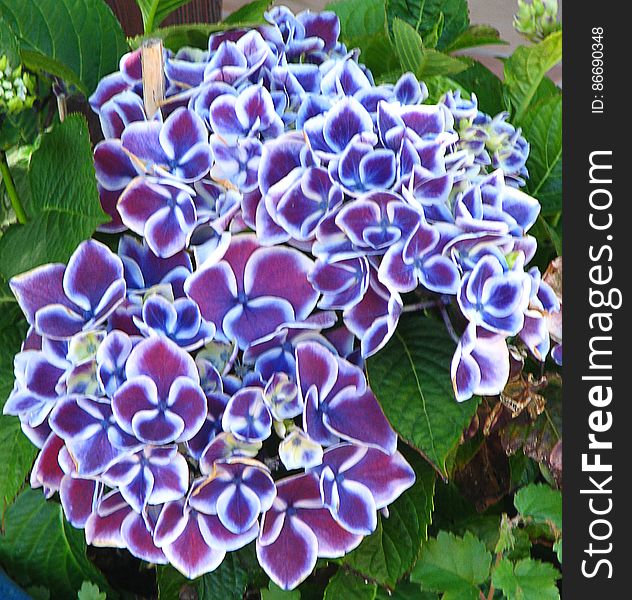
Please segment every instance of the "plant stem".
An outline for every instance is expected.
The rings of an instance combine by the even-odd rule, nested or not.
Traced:
[[[413,312],[418,311],[436,307],[441,305],[435,300],[430,300],[432,301],[420,302],[404,306],[402,310],[403,313]]]
[[[440,309],[446,328],[449,334],[454,341],[458,344],[460,341],[460,337],[456,333],[453,326],[445,306],[441,306]]]
[[[25,224],[27,220],[26,214],[18,195],[9,167],[5,151],[0,150],[0,170],[4,184],[17,220],[21,224]]]

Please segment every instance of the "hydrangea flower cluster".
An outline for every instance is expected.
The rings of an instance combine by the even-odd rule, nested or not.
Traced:
[[[427,88],[408,73],[393,85],[375,85],[370,72],[338,40],[340,25],[333,12],[294,14],[280,6],[267,13],[268,26],[211,35],[208,51],[165,52],[166,98],[156,115],[145,115],[139,51],[123,56],[119,71],[103,79],[90,101],[101,121],[104,138],[94,150],[101,204],[112,219],[102,230],[121,234],[117,252],[92,239],[81,244],[67,264],[44,265],[9,282],[31,327],[15,363],[16,383],[4,412],[19,416],[23,430],[40,449],[30,483],[60,497],[68,521],[84,530],[89,544],[123,548],[151,563],[170,563],[191,579],[216,568],[227,553],[256,540],[257,557],[270,578],[284,589],[292,589],[310,574],[319,558],[341,557],[377,527],[377,515],[413,484],[416,475],[397,449],[397,438],[367,382],[361,363],[388,343],[404,310],[403,294],[442,307],[453,300],[467,322],[451,366],[457,400],[501,392],[509,375],[508,337],[519,337],[540,361],[550,352],[547,315],[558,309],[557,298],[536,269],[524,270],[537,245],[527,233],[539,213],[539,202],[522,192],[528,144],[502,115],[492,118],[478,111],[476,99],[449,93],[439,104],[426,104]]]

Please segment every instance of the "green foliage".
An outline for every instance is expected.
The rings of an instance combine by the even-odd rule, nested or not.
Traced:
[[[554,96],[537,103],[529,109],[520,123],[523,130],[523,134],[530,143],[531,148],[527,167],[530,175],[527,185],[527,191],[541,202],[543,216],[556,216],[561,212],[562,206],[562,97],[557,92]]]
[[[485,45],[505,45],[508,43],[500,38],[500,34],[498,30],[488,25],[470,25],[467,29],[457,36],[446,49],[446,53]]]
[[[330,581],[325,591],[323,600],[339,600],[344,598],[346,600],[375,600],[377,592],[377,585],[366,580],[353,573],[347,572],[341,568]]]
[[[48,262],[65,262],[80,242],[92,235],[97,226],[107,220],[99,202],[87,124],[82,116],[72,115],[42,139],[41,146],[32,156],[29,178],[32,200],[28,210],[28,221],[26,225],[12,225],[0,239],[0,275],[6,280],[19,273]]]
[[[230,14],[223,22],[227,24],[236,24],[261,21],[260,22],[265,22],[263,15],[273,3],[272,0],[255,0],[242,6],[237,10]]]
[[[192,590],[191,581],[170,565],[161,566],[156,567],[156,581],[158,589],[158,596],[159,600],[180,600],[181,592],[184,586],[191,586]]]
[[[57,502],[46,502],[40,490],[26,490],[18,498],[14,504],[7,509],[5,516],[5,535],[0,537],[0,562],[9,574],[19,583],[27,585],[42,585],[50,590],[52,600],[66,600],[76,596],[84,581],[95,582],[101,589],[106,590],[109,599],[117,597],[109,588],[103,576],[86,557],[85,552],[86,546],[83,531],[75,529],[65,521],[61,507]]]
[[[274,582],[270,581],[267,589],[261,589],[261,596],[262,600],[301,600],[301,594],[299,590],[286,591],[277,586]]]
[[[496,588],[502,591],[509,600],[559,600],[560,596],[555,582],[559,577],[559,572],[550,564],[530,559],[523,559],[514,564],[510,560],[503,559],[495,568],[492,578],[492,582]]]
[[[523,516],[533,518],[536,522],[549,524],[557,530],[561,531],[562,527],[562,496],[560,490],[555,490],[545,484],[532,484],[523,488],[517,492],[514,498],[514,504],[519,513]]]
[[[427,531],[432,515],[435,480],[435,474],[431,467],[419,457],[410,452],[405,455],[416,472],[416,483],[389,507],[389,518],[380,517],[376,532],[363,540],[358,548],[343,558],[342,562],[364,576],[386,586],[394,587],[401,578],[410,571],[419,554],[423,540],[427,539]]]
[[[393,338],[377,356],[368,360],[367,369],[371,385],[392,425],[404,440],[421,452],[430,463],[442,476],[447,477],[447,458],[456,448],[463,432],[476,412],[478,402],[476,398],[463,403],[456,403],[451,382],[450,367],[455,345],[442,324],[431,318],[415,314],[402,318]]]
[[[241,600],[249,582],[249,574],[241,565],[237,553],[231,552],[226,557],[222,563],[216,570],[201,577],[198,581],[197,587],[199,600]]]
[[[105,592],[101,592],[98,586],[88,581],[84,581],[77,595],[77,600],[106,600],[107,597]]]
[[[158,26],[173,12],[191,0],[135,0],[141,12],[144,28],[146,34],[150,33]]]
[[[523,46],[519,47],[505,63],[504,69],[505,81],[509,100],[513,109],[513,117],[516,122],[520,122],[527,110],[547,72],[561,60],[562,54],[562,31],[552,34],[540,43],[529,47]]]
[[[410,25],[424,37],[428,32],[432,31],[438,22],[442,20],[442,26],[435,46],[440,50],[446,50],[460,35],[466,31],[469,25],[469,12],[466,0],[386,0],[386,11],[388,22],[392,26],[396,18],[402,19]]]
[[[0,502],[4,513],[4,506],[11,504],[26,480],[36,454],[36,449],[22,432],[18,418],[1,414],[2,408],[12,388],[13,382],[13,357],[19,351],[21,342],[26,331],[26,324],[22,318],[21,312],[17,305],[6,303],[0,312],[0,463],[2,467],[0,471]]]
[[[22,61],[27,68],[57,76],[86,94],[92,93],[101,78],[117,69],[120,56],[127,50],[124,34],[119,23],[103,0],[11,0],[0,0],[0,13],[18,40]]]
[[[444,593],[443,600],[477,600],[479,596],[479,586],[488,580],[491,562],[491,555],[481,541],[468,532],[461,538],[445,532],[440,532],[437,538],[428,541],[423,548],[420,558],[415,566],[411,575],[411,581],[422,583],[422,589]]]

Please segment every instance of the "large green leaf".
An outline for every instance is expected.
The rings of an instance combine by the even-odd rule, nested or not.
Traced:
[[[185,586],[193,591],[194,589],[192,582],[170,565],[159,565],[156,569],[156,581],[158,589],[158,600],[180,600],[181,595]]]
[[[503,99],[503,86],[501,81],[491,70],[475,60],[470,67],[460,73],[453,76],[455,80],[467,90],[476,94],[479,108],[490,115],[494,115],[505,110]]]
[[[378,600],[438,600],[438,595],[433,592],[428,592],[422,591],[419,584],[408,582],[404,582],[397,585],[397,587],[393,590],[386,590],[383,588],[379,588],[376,598]]]
[[[442,530],[436,538],[428,541],[424,546],[419,560],[415,566],[411,575],[411,581],[421,583],[424,590],[443,592],[442,600],[479,600],[479,586],[488,580],[491,562],[491,553],[486,549],[485,544],[467,531],[462,539]]]
[[[244,596],[245,591],[249,582],[249,573],[241,566],[236,552],[230,552],[226,557],[220,566],[214,571],[203,576],[199,579],[197,587],[199,600],[241,600]]]
[[[19,273],[48,262],[65,262],[81,241],[90,237],[98,225],[107,221],[99,202],[87,124],[81,115],[71,115],[43,138],[39,149],[33,154],[29,176],[31,191],[31,202],[28,208],[28,221],[26,225],[12,225],[0,239],[0,275],[6,280]]]
[[[508,43],[500,38],[500,34],[498,30],[488,25],[471,25],[464,31],[445,48],[445,52],[453,52],[459,50],[486,45],[505,45]]]
[[[191,0],[135,0],[141,12],[145,33],[150,33],[158,26],[173,12]]]
[[[263,15],[274,1],[272,0],[255,0],[242,6],[237,10],[230,14],[224,21],[224,23],[231,24],[235,23],[254,22],[260,21],[265,22]]]
[[[301,593],[298,589],[292,590],[284,590],[271,581],[270,581],[267,588],[261,589],[261,600],[301,600]]]
[[[530,46],[519,46],[505,63],[504,69],[505,81],[513,111],[514,121],[520,122],[530,105],[546,73],[562,59],[562,31],[550,35],[540,43]]]
[[[514,497],[514,503],[516,508],[521,515],[533,518],[536,522],[552,524],[557,530],[561,531],[562,527],[562,495],[559,490],[555,490],[545,484],[532,484],[519,490]]]
[[[529,109],[520,122],[524,135],[530,144],[530,152],[527,167],[530,175],[527,185],[527,191],[539,200],[542,206],[542,214],[547,217],[559,213],[562,209],[562,99],[560,93],[536,104]]]
[[[377,592],[377,584],[369,582],[355,574],[347,572],[342,569],[340,569],[329,582],[325,591],[323,600],[375,600]]]
[[[0,13],[5,21],[12,29],[19,42],[22,60],[31,69],[46,72],[61,78],[88,94],[92,92],[101,78],[117,69],[120,56],[127,50],[124,34],[119,23],[106,3],[102,0],[0,0]]]
[[[386,0],[386,12],[390,31],[396,17],[405,21],[424,36],[433,30],[443,14],[443,23],[436,47],[441,50],[447,49],[469,26],[469,14],[467,0]]]
[[[76,596],[84,581],[92,581],[108,593],[108,599],[117,597],[109,589],[104,577],[85,556],[86,545],[83,532],[72,527],[65,521],[60,504],[50,501],[46,502],[40,490],[29,490],[22,493],[14,504],[7,509],[5,516],[5,535],[0,537],[0,562],[6,570],[15,580],[24,585],[42,585],[50,590],[52,600],[67,600]]]
[[[507,559],[503,559],[494,570],[492,577],[493,585],[502,592],[510,600],[559,600],[560,596],[555,582],[559,577],[559,573],[553,565],[530,559],[519,560],[515,565]]]
[[[431,467],[420,456],[410,452],[405,455],[415,470],[417,479],[414,485],[389,507],[389,516],[380,518],[376,532],[364,539],[360,546],[343,559],[344,563],[363,575],[383,585],[393,587],[413,566],[418,556],[423,542],[427,537],[427,529],[432,517],[435,479],[435,474]]]
[[[455,345],[442,323],[417,313],[402,318],[392,339],[380,353],[368,360],[368,374],[371,385],[392,425],[405,441],[420,451],[443,477],[447,477],[446,459],[457,446],[463,431],[475,413],[479,400],[475,398],[463,403],[456,403],[450,375],[450,367]]]
[[[13,372],[13,357],[19,351],[22,340],[26,331],[26,324],[22,317],[20,310],[14,303],[3,306],[0,315],[0,463],[2,467],[0,471],[0,503],[5,506],[11,503],[22,487],[27,477],[36,454],[36,449],[22,432],[18,418],[1,414],[5,401],[13,386],[14,377]]]

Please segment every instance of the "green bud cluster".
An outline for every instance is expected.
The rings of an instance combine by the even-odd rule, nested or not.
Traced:
[[[542,40],[555,31],[559,30],[560,26],[558,19],[558,4],[557,0],[518,0],[518,11],[514,18],[514,28],[534,43]]]
[[[35,79],[33,75],[23,70],[21,65],[15,68],[10,65],[7,57],[3,55],[0,59],[0,112],[16,113],[26,109],[31,108],[36,98],[35,93]]]

